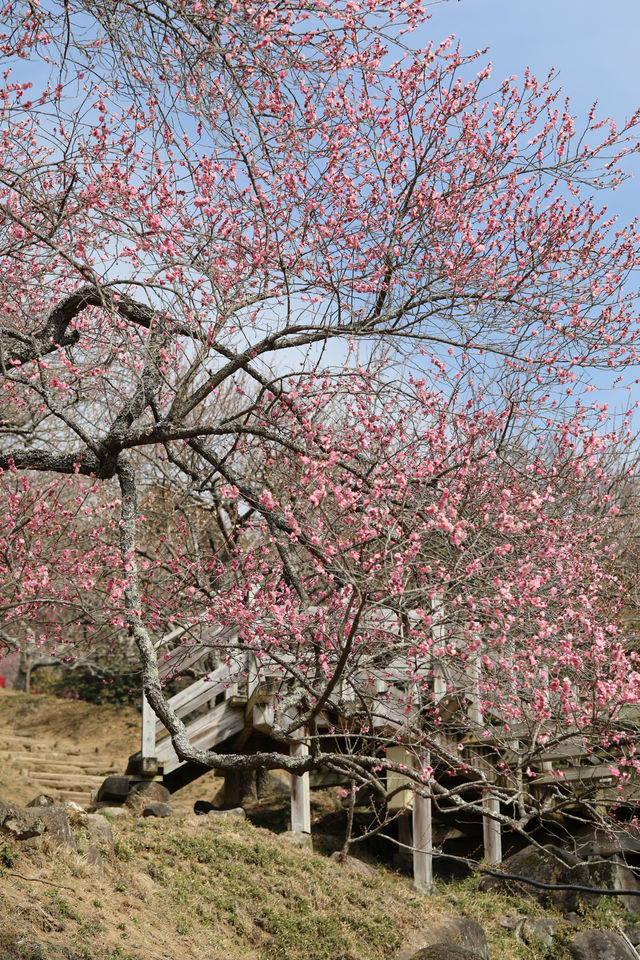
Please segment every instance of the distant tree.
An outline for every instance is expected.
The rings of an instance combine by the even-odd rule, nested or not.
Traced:
[[[447,42],[412,51],[405,33],[426,19],[420,4],[401,0],[259,4],[157,0],[152,4],[43,1],[5,4],[2,136],[0,141],[2,453],[6,524],[1,554],[6,626],[34,620],[43,643],[63,639],[63,626],[92,600],[91,618],[134,637],[143,668],[145,693],[183,758],[218,767],[282,767],[298,772],[325,764],[384,793],[384,747],[398,738],[382,724],[382,713],[399,704],[408,749],[467,776],[465,786],[447,790],[447,803],[477,809],[480,786],[499,791],[505,819],[523,829],[539,811],[521,781],[555,745],[578,735],[586,752],[607,759],[620,786],[634,766],[635,734],[624,712],[638,704],[637,655],[617,629],[621,588],[614,576],[605,488],[612,448],[629,442],[627,422],[614,429],[602,409],[562,406],[588,369],[619,370],[636,361],[636,292],[626,286],[639,251],[636,227],[617,228],[592,196],[621,182],[620,158],[635,146],[637,115],[620,131],[590,115],[581,132],[557,90],[530,77],[491,86],[488,69]],[[292,757],[286,748],[249,757],[196,750],[162,694],[156,645],[168,626],[182,625],[202,639],[218,623],[238,629],[238,646],[210,641],[222,660],[252,652],[261,668],[282,670],[274,731],[284,742],[305,726],[313,744],[310,757]],[[457,751],[484,724],[489,757]],[[395,764],[421,787],[429,772]],[[41,89],[26,77],[50,73]],[[320,715],[332,718],[333,730],[319,729]],[[559,783],[554,804],[569,802]]]

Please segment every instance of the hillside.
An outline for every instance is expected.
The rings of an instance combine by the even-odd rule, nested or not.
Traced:
[[[0,837],[0,960],[242,960],[392,960],[403,945],[420,942],[420,932],[447,916],[464,915],[480,922],[486,931],[491,960],[541,960],[568,956],[561,942],[572,930],[560,914],[498,894],[479,893],[476,879],[439,884],[439,893],[428,898],[413,891],[408,877],[376,862],[339,864],[327,857],[296,847],[283,835],[238,818],[214,814],[198,818],[190,812],[194,797],[210,799],[220,782],[210,774],[171,798],[178,815],[167,820],[141,819],[132,812],[105,820],[113,830],[113,844],[100,845],[101,862],[92,862],[86,816],[78,811],[71,816],[78,851],[54,848],[46,836],[20,841]],[[0,723],[7,732],[18,726],[36,737],[55,737],[59,749],[103,750],[123,758],[136,747],[138,717],[133,710],[14,694],[0,695]],[[526,944],[497,919],[509,911],[522,910],[532,916],[552,917],[560,924],[552,953],[539,941]],[[0,799],[11,803],[27,801],[29,785],[5,763],[1,775]],[[587,911],[584,925],[613,926],[626,918],[620,905],[610,902]],[[315,820],[332,804],[330,794],[317,797]],[[274,822],[284,821],[275,808],[269,810]],[[317,836],[316,847],[326,847],[326,837]]]

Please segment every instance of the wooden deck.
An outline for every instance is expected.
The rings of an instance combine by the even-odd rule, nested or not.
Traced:
[[[405,663],[390,664],[383,670],[360,679],[360,688],[370,691],[367,697],[368,723],[400,746],[387,750],[388,758],[402,764],[405,751],[414,754],[413,764],[431,764],[431,753],[413,749],[419,713],[427,698],[432,706],[440,704],[442,732],[437,734],[440,757],[450,756],[476,770],[472,778],[482,781],[483,836],[486,862],[497,865],[502,859],[500,816],[500,778],[490,752],[495,743],[474,700],[451,695],[451,681],[435,670],[430,691],[419,689],[408,680]],[[283,665],[261,663],[259,671],[253,653],[238,654],[237,638],[228,630],[229,646],[235,649],[233,660],[197,679],[169,699],[170,706],[183,721],[192,744],[200,749],[231,749],[238,753],[254,735],[269,736],[273,729],[279,683],[283,678]],[[534,800],[551,787],[573,784],[605,790],[613,779],[608,765],[589,757],[577,732],[550,750],[537,750],[538,773],[531,781],[520,776],[518,789]],[[390,802],[390,809],[411,809],[413,821],[415,885],[420,889],[432,889],[431,798],[416,792],[409,779],[404,787],[401,774],[388,772],[388,791],[397,791]],[[145,701],[143,705],[142,768],[169,776],[184,766],[175,752],[167,732]],[[179,643],[163,655],[161,676],[168,679],[204,663],[212,648],[204,644]],[[310,833],[309,774],[291,777],[291,824],[294,831]],[[511,751],[514,756],[526,755],[526,731],[514,730]],[[293,756],[302,754],[309,748],[303,735],[288,745]],[[345,686],[335,692],[344,705],[356,696]],[[447,764],[433,757],[435,781],[445,772]],[[455,723],[462,713],[465,724]],[[358,697],[358,708],[362,709],[362,698]]]

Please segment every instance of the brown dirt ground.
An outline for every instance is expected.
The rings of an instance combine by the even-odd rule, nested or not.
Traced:
[[[0,689],[0,725],[9,732],[33,733],[34,739],[55,740],[62,751],[65,746],[82,748],[83,752],[104,751],[106,755],[125,758],[139,748],[141,715],[132,707],[116,705],[98,705],[79,700],[68,700],[42,694],[32,695]]]
[[[103,763],[105,770],[117,769],[124,773],[129,755],[139,749],[140,735],[140,714],[131,707],[110,705],[96,705],[81,701],[65,700],[42,694],[33,695],[0,689],[0,747],[3,733],[10,735],[30,735],[34,745],[40,743],[46,744],[46,749],[38,752],[45,758],[48,751],[55,752],[56,756],[68,756],[71,763],[79,755],[86,759],[95,756],[98,767]],[[19,804],[28,803],[34,797],[34,787],[23,775],[21,765],[3,758],[0,762],[0,796]],[[14,744],[10,744],[11,749],[17,749]]]

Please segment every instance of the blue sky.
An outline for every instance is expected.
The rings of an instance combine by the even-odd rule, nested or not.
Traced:
[[[463,53],[489,47],[483,61],[493,62],[492,76],[497,86],[504,77],[515,75],[521,78],[527,65],[540,80],[553,69],[558,75],[556,82],[571,99],[572,112],[578,119],[575,129],[580,129],[579,118],[585,118],[593,102],[598,100],[598,117],[612,117],[620,127],[640,105],[640,0],[434,0],[429,7],[433,17],[414,37],[414,42],[423,46],[428,40],[439,41],[452,33],[459,39]],[[625,223],[640,215],[640,153],[629,158],[626,168],[634,177],[623,183],[617,191],[598,195],[598,200]],[[613,409],[622,410],[640,399],[640,387],[635,385],[631,393],[613,394],[605,386],[610,378],[599,371],[589,377],[598,388],[590,397],[598,402],[609,401]],[[630,370],[624,380],[633,383],[639,372]]]
[[[575,115],[584,117],[595,99],[600,103],[599,115],[612,117],[620,125],[640,104],[640,0],[441,0],[431,5],[432,19],[420,32],[419,40],[421,44],[428,39],[439,40],[452,33],[457,36],[464,51],[471,52],[478,48],[491,47],[485,58],[494,62],[493,77],[497,82],[514,74],[521,78],[526,65],[541,79],[554,67],[559,73],[558,82],[571,99]],[[633,157],[628,168],[636,173],[634,180],[625,184],[607,203],[627,221],[640,214],[640,157]]]

